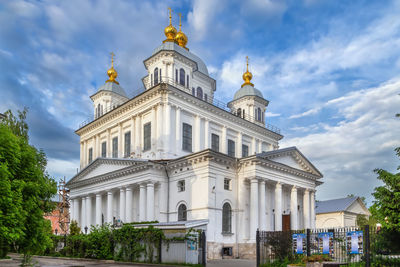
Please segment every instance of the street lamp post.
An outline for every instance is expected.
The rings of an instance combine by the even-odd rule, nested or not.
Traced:
[[[85,229],[85,234],[87,234],[88,227],[86,225],[84,229]]]

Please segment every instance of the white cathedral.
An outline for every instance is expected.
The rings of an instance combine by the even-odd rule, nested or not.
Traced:
[[[93,119],[75,131],[80,137],[80,171],[66,185],[70,189],[71,207],[71,220],[75,220],[83,228],[104,223],[153,221],[166,222],[200,220],[207,219],[207,258],[220,258],[222,248],[231,247],[235,257],[254,257],[256,229],[272,231],[309,228],[315,228],[315,190],[323,176],[296,147],[280,148],[278,143],[283,137],[278,129],[266,123],[265,113],[269,102],[251,82],[252,76],[248,69],[243,75],[244,82],[226,106],[213,99],[217,81],[210,77],[205,63],[186,48],[187,38],[180,28],[178,32],[171,23],[171,12],[170,23],[165,29],[166,40],[143,62],[148,73],[142,80],[145,90],[130,99],[116,79],[117,73],[112,64],[108,72],[109,80],[92,96],[94,115]]]

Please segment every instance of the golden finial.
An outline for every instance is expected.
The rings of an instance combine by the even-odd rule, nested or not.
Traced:
[[[118,75],[117,71],[114,68],[114,58],[115,54],[112,52],[110,53],[111,57],[111,67],[107,72],[108,77],[109,75],[109,79],[105,82],[113,82],[117,84],[119,84],[119,83],[116,79]]]
[[[172,11],[170,7],[168,8],[169,12],[169,25],[165,28],[164,32],[167,38],[167,39],[163,41],[163,43],[168,42],[174,42],[174,38],[175,38],[177,32],[176,28],[172,25]]]
[[[186,43],[187,45],[188,40],[187,36],[183,33],[181,29],[182,27],[182,21],[181,23],[182,17],[181,13],[179,13],[179,31],[176,35],[175,40],[178,44],[180,46],[188,50],[190,49],[186,48]]]
[[[244,82],[241,87],[246,86],[244,85],[249,85],[254,86],[254,84],[250,82],[252,78],[252,73],[248,71],[249,59],[247,55],[246,57],[246,71],[243,75],[242,77],[243,77]]]

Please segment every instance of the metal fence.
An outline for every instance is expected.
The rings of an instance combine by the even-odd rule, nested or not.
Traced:
[[[376,229],[371,229],[368,225],[362,228],[354,227],[350,227],[327,229],[310,229],[294,231],[273,232],[265,231],[257,231],[256,237],[257,259],[257,266],[269,262],[273,262],[278,259],[282,260],[286,258],[294,259],[300,256],[322,255],[321,257],[329,258],[330,261],[342,264],[360,262],[364,262],[365,266],[369,266],[371,256],[370,243],[375,241],[376,233]]]

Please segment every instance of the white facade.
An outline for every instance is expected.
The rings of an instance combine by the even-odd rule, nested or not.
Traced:
[[[229,103],[230,109],[217,106],[214,101],[215,81],[209,76],[205,64],[196,56],[173,42],[166,42],[154,51],[153,55],[144,61],[148,74],[142,79],[146,90],[132,99],[125,96],[121,87],[101,87],[97,93],[91,97],[95,108],[94,120],[76,131],[80,138],[80,172],[68,182],[72,201],[71,216],[82,227],[119,220],[123,222],[152,221],[168,222],[178,220],[179,207],[186,207],[186,220],[208,219],[207,236],[209,258],[219,258],[222,246],[232,247],[236,257],[254,257],[254,251],[256,230],[281,230],[286,227],[297,229],[316,226],[314,205],[316,188],[322,175],[295,147],[280,149],[278,142],[283,137],[277,130],[266,126],[264,114],[268,103],[257,89],[252,96],[253,88],[242,87],[241,96]],[[110,96],[118,97],[118,104],[109,111],[98,114],[96,107],[105,101],[111,102]],[[262,117],[256,114],[258,108],[262,109]],[[247,112],[238,114],[238,107]],[[185,80],[181,80],[184,71]]]

